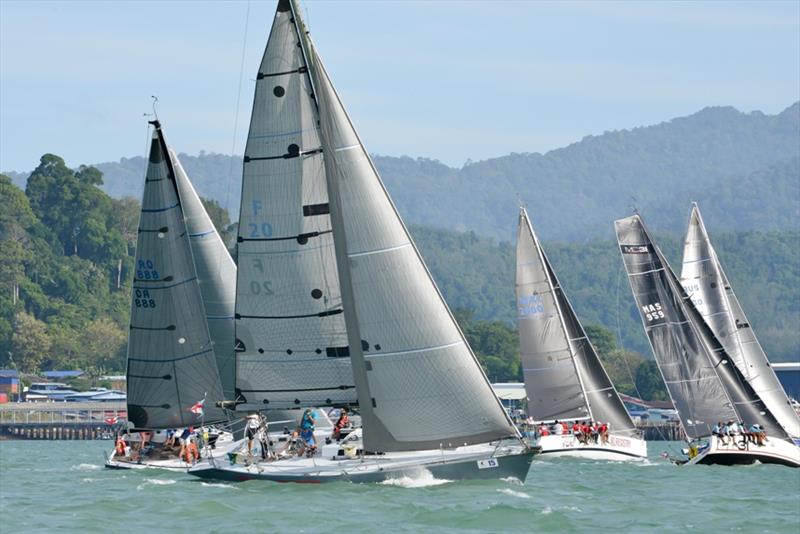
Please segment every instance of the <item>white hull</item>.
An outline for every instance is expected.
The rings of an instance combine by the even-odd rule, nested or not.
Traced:
[[[138,459],[133,459],[127,456],[121,457],[116,454],[116,450],[112,450],[105,463],[105,467],[111,469],[159,469],[173,471],[180,471],[184,472],[193,465],[179,458],[175,457],[164,459],[150,459],[146,458]],[[200,451],[201,460],[211,458],[223,458],[239,444],[233,440],[233,435],[228,432],[222,432],[217,439],[214,448],[207,447],[203,447]]]
[[[534,452],[519,445],[501,447],[496,444],[482,444],[449,449],[370,455],[353,458],[341,455],[326,457],[319,454],[313,457],[296,457],[268,462],[259,462],[248,465],[235,464],[215,459],[198,464],[189,470],[189,474],[204,478],[232,481],[241,481],[258,479],[279,482],[317,483],[339,481],[366,482],[376,482],[404,476],[415,476],[427,471],[440,478],[447,479],[499,478],[512,477],[525,481]]]
[[[567,457],[594,460],[626,461],[631,460],[640,460],[647,457],[647,445],[645,440],[633,437],[610,434],[608,443],[594,443],[590,440],[589,444],[584,444],[578,441],[573,434],[567,435],[550,435],[541,437],[532,444],[541,448],[540,454],[546,457]]]
[[[768,464],[778,464],[793,467],[800,467],[800,446],[790,442],[774,438],[768,438],[763,446],[751,443],[743,443],[741,436],[724,444],[715,435],[708,439],[708,447],[701,448],[697,456],[689,460],[687,464],[745,465],[757,463]]]

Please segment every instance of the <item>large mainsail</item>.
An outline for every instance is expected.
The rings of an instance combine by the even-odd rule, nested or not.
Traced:
[[[681,278],[681,283],[699,312],[744,376],[788,434],[794,436],[800,436],[800,421],[770,364],[728,280],[710,240],[697,204],[693,202],[685,242]]]
[[[638,213],[628,218],[615,221],[616,234],[633,293],[644,327],[669,393],[682,421],[684,430],[689,438],[696,438],[710,435],[712,426],[719,420],[743,421],[748,425],[757,422],[765,426],[770,435],[785,437],[785,433],[744,378],[694,306],[658,248],[653,243]]]
[[[155,130],[151,145],[139,224],[132,295],[127,371],[127,386],[128,418],[136,428],[170,428],[198,423],[201,419],[189,410],[196,402],[206,399],[205,422],[225,419],[223,413],[212,405],[223,396],[207,322],[174,170],[158,121],[154,121]]]
[[[257,78],[254,102],[244,160],[243,183],[238,238],[238,262],[236,308],[236,397],[240,410],[279,410],[293,407],[355,404],[357,397],[350,360],[332,237],[318,113],[309,73],[300,44],[300,40],[288,0],[279,3]]]
[[[517,247],[516,288],[518,328],[529,415],[540,421],[592,418],[609,424],[616,433],[633,432],[635,427],[599,359],[557,278],[532,226],[526,210],[522,207],[519,218]]]
[[[323,162],[330,201],[329,209],[341,288],[341,301],[364,431],[365,448],[374,451],[416,450],[484,442],[518,434],[498,400],[438,290],[399,216],[349,118],[300,20],[296,3],[290,0],[289,5],[300,30],[300,44],[312,76],[314,93],[320,112],[322,158]]]
[[[234,347],[234,312],[236,281],[236,266],[228,250],[214,226],[199,197],[181,165],[175,152],[170,147],[169,152],[173,167],[186,225],[191,244],[197,276],[205,309],[209,332],[213,345],[225,399],[233,399],[235,372]]]

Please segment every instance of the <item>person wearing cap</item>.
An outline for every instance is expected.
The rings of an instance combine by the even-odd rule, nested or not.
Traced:
[[[258,415],[256,413],[252,413],[247,416],[247,421],[245,429],[245,437],[247,438],[248,442],[247,441],[248,454],[252,456],[252,449],[254,440],[259,427]]]

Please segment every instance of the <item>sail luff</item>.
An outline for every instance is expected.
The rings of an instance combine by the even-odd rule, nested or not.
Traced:
[[[771,413],[789,435],[800,436],[800,421],[767,358],[732,288],[710,239],[697,203],[693,202],[685,239],[681,281],[699,312],[732,359]]]

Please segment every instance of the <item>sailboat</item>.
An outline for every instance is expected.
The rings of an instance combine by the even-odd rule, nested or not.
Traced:
[[[778,421],[787,434],[796,440],[800,437],[800,421],[755,334],[731,286],[709,237],[697,204],[693,202],[685,241],[681,277],[681,283],[697,309],[738,368]]]
[[[375,481],[427,471],[447,479],[515,477],[524,480],[533,456],[500,403],[437,288],[397,212],[330,81],[293,0],[280,0],[257,77],[255,98],[245,153],[239,230],[236,316],[236,409],[269,413],[294,408],[356,406],[361,417],[360,440],[356,454],[347,454],[339,442],[322,445],[314,456],[242,465],[211,461],[188,471],[200,477],[234,480],[261,479],[284,482]]]
[[[516,254],[516,280],[517,318],[524,378],[528,404],[528,414],[537,423],[545,425],[558,421],[571,423],[589,420],[607,425],[608,433],[595,439],[581,439],[571,433],[539,435],[534,443],[544,456],[563,456],[607,460],[629,460],[647,457],[647,444],[640,436],[561,286],[534,230],[525,207],[520,208]]]
[[[698,310],[652,239],[640,216],[635,215],[615,221],[615,230],[632,291],[657,363],[673,403],[678,413],[686,439],[690,443],[687,464],[732,464],[771,463],[800,467],[800,450],[739,369]],[[721,437],[715,433],[715,423],[728,421],[744,423],[747,427],[758,423],[766,432],[767,439],[762,443],[750,436]]]
[[[225,448],[233,443],[233,435],[210,425],[228,420],[223,411],[216,407],[214,401],[224,398],[218,365],[231,370],[232,364],[216,357],[218,346],[222,355],[233,348],[233,335],[222,328],[213,329],[216,337],[211,336],[208,324],[207,309],[217,314],[225,313],[225,305],[232,305],[233,285],[219,276],[231,274],[232,261],[175,155],[168,149],[159,121],[153,121],[154,130],[151,144],[139,225],[131,303],[127,377],[127,410],[130,429],[125,436],[135,451],[120,454],[113,450],[105,466],[112,468],[136,468],[153,467],[185,470],[187,464],[164,446],[170,430],[203,425],[209,434],[209,445],[205,453],[224,454]],[[140,449],[149,443],[153,450],[145,455]],[[230,290],[231,298],[225,299],[225,287]]]

